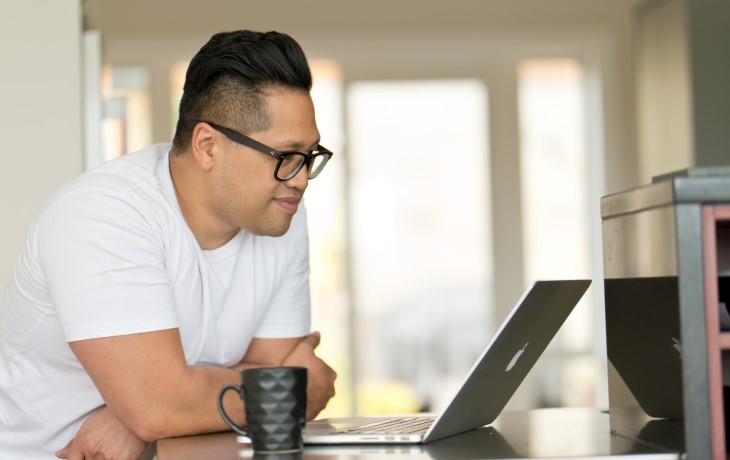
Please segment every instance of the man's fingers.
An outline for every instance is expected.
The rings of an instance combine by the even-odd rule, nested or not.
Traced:
[[[74,441],[71,441],[62,449],[56,452],[55,455],[58,458],[63,459],[67,459],[69,454],[71,443]]]

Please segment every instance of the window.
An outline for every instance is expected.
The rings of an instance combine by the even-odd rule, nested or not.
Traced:
[[[357,82],[348,89],[349,200],[352,291],[355,341],[353,369],[357,380],[357,411],[365,413],[403,412],[420,409],[439,410],[453,387],[459,384],[483,348],[491,331],[491,250],[489,198],[489,161],[487,147],[487,90],[481,82],[475,80],[438,80],[428,81]]]
[[[534,59],[522,61],[518,67],[521,146],[521,170],[524,259],[526,284],[538,279],[575,278],[591,278],[592,258],[602,256],[591,253],[591,219],[589,201],[593,199],[589,190],[584,101],[585,78],[581,64],[576,59]],[[540,404],[550,406],[594,405],[599,363],[593,354],[594,320],[590,294],[586,294],[564,325],[555,341],[538,364],[542,380]]]
[[[151,106],[149,90],[149,71],[144,67],[112,67],[106,66],[102,74],[103,112],[102,127],[102,162],[127,153],[141,149],[149,145],[152,139],[151,128]]]

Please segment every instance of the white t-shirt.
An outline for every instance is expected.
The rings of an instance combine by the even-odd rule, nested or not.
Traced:
[[[187,363],[231,366],[240,361],[253,337],[275,338],[306,336],[310,327],[308,244],[304,207],[294,217],[289,231],[280,238],[257,236],[241,230],[227,245],[211,251],[202,251],[179,209],[169,171],[169,144],[160,144],[106,163],[86,173],[57,191],[40,211],[32,225],[11,285],[0,299],[0,458],[50,458],[73,438],[87,414],[105,403],[72,351],[67,342],[179,327]]]

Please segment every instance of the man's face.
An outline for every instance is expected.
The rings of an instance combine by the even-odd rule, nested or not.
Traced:
[[[308,184],[307,171],[304,167],[291,180],[278,181],[274,176],[277,160],[271,156],[228,140],[219,132],[221,154],[212,175],[213,201],[217,216],[225,225],[242,228],[257,235],[282,236],[288,229]],[[271,128],[265,132],[251,133],[250,137],[281,152],[295,151],[306,152],[316,147],[320,138],[315,119],[313,103],[309,94],[280,89],[270,90],[266,98],[271,121]]]

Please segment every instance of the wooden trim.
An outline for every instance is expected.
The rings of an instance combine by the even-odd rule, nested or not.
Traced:
[[[718,306],[719,301],[718,286],[716,227],[717,212],[724,216],[725,209],[716,209],[712,206],[704,206],[702,212],[702,239],[705,293],[707,351],[709,410],[713,458],[726,458],[725,443],[723,384],[721,353],[721,340]],[[730,207],[722,207],[727,209],[730,219]]]
[[[710,208],[713,209],[714,217],[716,221],[730,221],[730,205],[717,205]]]

